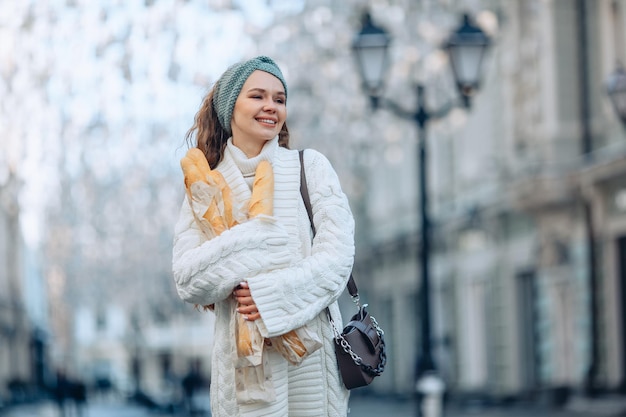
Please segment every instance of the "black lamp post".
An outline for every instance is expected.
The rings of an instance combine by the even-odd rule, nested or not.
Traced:
[[[432,321],[430,302],[430,224],[428,212],[427,167],[427,126],[429,121],[443,117],[449,112],[450,106],[434,111],[427,109],[425,103],[425,87],[421,84],[416,84],[417,110],[407,112],[395,103],[381,98],[384,82],[384,76],[388,63],[388,47],[391,39],[385,30],[374,25],[369,14],[364,14],[362,30],[356,36],[353,45],[363,82],[363,86],[370,98],[375,109],[381,104],[401,117],[415,122],[418,128],[418,150],[417,161],[419,173],[418,190],[421,219],[421,250],[418,255],[421,277],[420,299],[418,303],[418,312],[421,322],[420,346],[416,366],[416,392],[422,392],[418,397],[418,415],[439,415],[439,410],[428,412],[421,406],[428,392],[427,384],[436,390],[436,384],[442,385],[441,380],[425,382],[426,378],[430,378],[436,375],[437,368],[433,359],[431,345],[432,341],[431,326]],[[490,40],[480,28],[472,24],[468,15],[464,15],[462,24],[450,37],[444,48],[448,51],[457,87],[462,98],[462,103],[465,108],[470,108],[472,95],[479,87],[482,62]]]
[[[621,64],[616,69],[609,77],[606,84],[608,94],[615,110],[622,123],[626,126],[626,72]]]

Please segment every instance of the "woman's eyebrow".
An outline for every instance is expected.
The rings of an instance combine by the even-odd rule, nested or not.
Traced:
[[[247,91],[248,93],[255,92],[265,93],[266,91],[265,89],[257,87],[253,87]],[[275,94],[285,96],[286,94],[282,91],[280,91]]]

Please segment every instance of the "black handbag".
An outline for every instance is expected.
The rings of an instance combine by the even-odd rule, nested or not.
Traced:
[[[359,302],[358,289],[351,273],[347,286],[348,290],[359,311],[354,315],[341,332],[337,328],[332,318],[328,306],[325,311],[335,334],[335,348],[338,366],[343,382],[347,389],[352,389],[368,385],[372,382],[375,377],[381,375],[386,365],[386,357],[384,332],[375,319],[366,311],[367,303],[361,306]],[[303,151],[300,149],[301,181],[300,191],[310,220],[313,233],[315,236],[315,229],[303,161]]]

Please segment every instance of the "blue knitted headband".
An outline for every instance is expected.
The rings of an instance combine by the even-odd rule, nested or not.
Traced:
[[[280,69],[271,58],[264,56],[259,56],[246,61],[235,64],[227,69],[217,82],[214,88],[213,106],[216,111],[220,123],[223,129],[230,135],[232,134],[231,129],[231,121],[235,103],[245,82],[252,73],[256,70],[260,70],[273,75],[281,81],[287,95],[287,85]]]

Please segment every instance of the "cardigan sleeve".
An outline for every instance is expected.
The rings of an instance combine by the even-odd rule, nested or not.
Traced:
[[[315,150],[306,150],[304,159],[307,181],[316,230],[316,235],[313,241],[311,255],[290,266],[261,273],[248,279],[250,289],[262,319],[259,327],[265,338],[280,335],[304,325],[337,299],[344,290],[354,262],[354,221],[346,195],[342,192],[338,177],[327,158]]]
[[[207,241],[197,225],[186,196],[175,229],[172,261],[174,278],[178,294],[186,302],[203,305],[211,304],[225,299],[231,295],[234,287],[251,276],[288,265],[291,257],[286,248],[288,239],[287,231],[271,217],[256,218],[236,226],[216,237]]]

